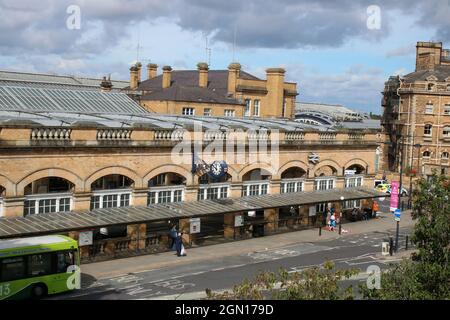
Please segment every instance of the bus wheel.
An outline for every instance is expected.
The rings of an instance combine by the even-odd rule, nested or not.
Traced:
[[[32,287],[32,291],[31,293],[33,298],[35,299],[39,299],[45,297],[47,294],[47,287],[43,284],[38,284]]]

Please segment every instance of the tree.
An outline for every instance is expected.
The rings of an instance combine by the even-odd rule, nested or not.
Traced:
[[[417,252],[412,256],[412,260],[405,260],[382,275],[381,290],[371,290],[361,287],[365,297],[371,299],[450,299],[450,270],[449,263],[450,241],[450,207],[448,202],[450,198],[450,181],[447,177],[434,174],[429,181],[423,179],[419,180],[414,196],[414,202],[412,217],[416,221],[411,241],[417,245]]]
[[[334,264],[330,262],[325,262],[322,267],[315,267],[306,269],[302,271],[289,273],[286,269],[281,268],[276,272],[261,272],[251,281],[246,279],[241,283],[234,286],[232,292],[214,293],[208,289],[206,291],[208,299],[233,300],[259,300],[264,299],[289,300],[326,300],[353,299],[354,294],[352,285],[345,288],[338,286],[342,280],[358,274],[359,270],[355,269],[347,270],[334,270]]]

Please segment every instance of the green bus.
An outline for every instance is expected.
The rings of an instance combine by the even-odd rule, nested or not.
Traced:
[[[4,240],[0,240],[0,300],[9,299],[39,298],[49,295],[76,289],[80,287],[80,262],[77,242],[69,237],[58,235],[51,235],[27,238],[19,238]]]

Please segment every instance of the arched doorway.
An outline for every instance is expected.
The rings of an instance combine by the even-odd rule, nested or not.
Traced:
[[[176,173],[170,172],[162,173],[152,178],[148,182],[148,199],[147,204],[166,203],[181,202],[184,198],[184,191],[186,183],[186,178]]]
[[[257,168],[250,171],[243,175],[242,180],[243,181],[242,196],[251,196],[268,194],[269,186],[270,181],[272,177],[271,173],[264,169]]]
[[[280,193],[287,193],[302,192],[304,189],[304,179],[306,175],[305,170],[299,167],[291,167],[282,172],[281,177],[282,181],[281,182]]]
[[[230,184],[232,180],[232,176],[226,172],[221,178],[217,179],[212,178],[207,174],[202,175],[199,179],[198,200],[211,199],[217,199],[228,198],[229,194]]]
[[[134,181],[126,176],[117,174],[113,174],[104,176],[94,181],[91,185],[92,194],[91,201],[91,210],[103,208],[124,207],[130,206],[132,202],[131,193],[132,195],[132,189],[134,185]]]
[[[354,165],[351,165],[345,169],[345,187],[348,188],[359,187],[363,185],[363,179],[364,175],[366,172],[366,167],[365,169],[362,165],[356,164],[352,164]]]
[[[73,206],[73,192],[75,187],[73,183],[61,177],[46,177],[34,181],[25,186],[24,191],[25,198],[24,205],[24,216],[43,213],[66,212],[71,211]]]

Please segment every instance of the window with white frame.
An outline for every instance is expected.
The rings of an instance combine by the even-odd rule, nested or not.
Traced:
[[[251,105],[251,100],[249,99],[245,99],[244,116],[247,117],[251,115],[250,113]]]
[[[154,188],[150,188],[148,194],[148,204],[165,203],[174,203],[183,201],[184,191],[184,186],[181,187],[177,186],[169,187],[160,188],[156,187]]]
[[[189,107],[184,107],[182,110],[182,115],[188,116],[192,116],[195,115],[195,108]]]
[[[334,188],[335,186],[335,179],[333,178],[323,178],[321,179],[316,179],[314,182],[314,190],[329,190]]]
[[[347,200],[343,202],[343,208],[346,209],[357,208],[361,208],[361,200]]]
[[[424,135],[427,136],[431,136],[432,134],[432,125],[430,124],[426,124],[424,127]]]
[[[212,185],[208,186],[200,187],[198,191],[198,200],[207,200],[205,199],[212,200],[219,199],[228,198],[228,195],[229,185],[217,185],[211,186]]]
[[[304,180],[292,179],[283,179],[283,181],[281,183],[281,193],[289,193],[302,192],[304,189]]]
[[[266,180],[258,182],[254,181],[244,183],[242,191],[242,196],[250,196],[263,195],[268,194],[268,192],[269,182]]]
[[[235,110],[231,109],[225,109],[224,112],[225,117],[235,117]]]
[[[443,136],[446,138],[450,138],[450,126],[445,126],[443,129]]]
[[[255,101],[254,99],[253,114],[254,116],[259,117],[260,115],[260,100],[256,99]]]
[[[449,158],[449,153],[445,151],[443,153],[442,151],[441,158],[444,160],[448,160]]]
[[[125,190],[106,190],[94,192],[91,198],[91,210],[104,208],[127,207],[131,205],[131,195],[132,191],[129,189]]]
[[[345,180],[345,187],[348,188],[359,187],[363,185],[363,177],[361,176],[355,176],[353,177],[346,177]]]
[[[427,103],[425,107],[425,114],[433,114],[433,109],[434,107],[432,103]]]
[[[208,116],[207,117],[211,116],[212,112],[211,113],[211,108],[204,108],[204,116]]]
[[[444,115],[450,115],[450,104],[446,104],[444,107]]]
[[[72,207],[72,194],[60,194],[57,196],[49,194],[40,194],[38,195],[31,195],[25,197],[24,206],[24,216],[33,214],[48,213],[63,212],[67,212],[71,211]]]

